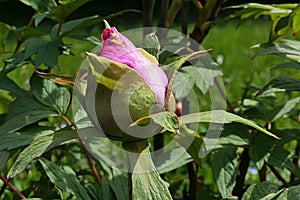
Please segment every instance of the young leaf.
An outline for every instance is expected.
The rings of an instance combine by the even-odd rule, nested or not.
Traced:
[[[257,125],[253,122],[251,121],[231,113],[221,110],[215,110],[211,111],[203,112],[190,114],[183,116],[179,117],[179,124],[197,123],[201,122],[216,123],[224,124],[228,123],[237,122],[250,126],[264,133],[277,139],[281,139],[280,138],[266,130]]]
[[[24,170],[29,163],[34,159],[41,156],[42,154],[52,148],[60,145],[65,142],[78,138],[78,135],[76,131],[72,131],[66,130],[68,131],[59,131],[52,134],[40,137],[34,141],[20,153],[17,159],[13,164],[8,173],[7,177],[11,178],[15,176]]]
[[[270,181],[266,181],[264,182],[258,183],[250,186],[244,194],[242,198],[242,200],[254,200],[261,199],[271,193],[277,193],[278,189],[278,186],[274,183]]]
[[[238,164],[237,160],[238,158],[238,154],[236,153],[237,149],[237,147],[229,146],[228,147],[220,149],[214,154],[214,157],[212,163],[212,167],[214,178],[216,181],[219,190],[223,198],[229,197],[230,196],[232,191],[235,184],[235,179],[237,175],[237,170]]]
[[[62,169],[54,163],[43,158],[40,158],[39,161],[44,169],[47,175],[52,183],[59,188],[72,194],[77,198],[75,199],[86,200],[90,200],[90,198],[87,192],[83,186],[80,183],[76,176],[74,171],[70,168],[68,167],[67,171],[63,169]]]

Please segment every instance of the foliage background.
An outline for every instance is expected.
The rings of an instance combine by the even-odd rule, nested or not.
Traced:
[[[226,126],[223,139],[228,140],[222,146],[201,161],[202,166],[194,170],[194,178],[190,175],[191,171],[188,165],[180,167],[162,176],[170,185],[169,189],[175,199],[212,199],[231,198],[256,199],[260,198],[273,199],[297,198],[299,194],[299,169],[298,165],[299,147],[299,99],[299,83],[290,91],[255,98],[255,93],[271,80],[282,75],[292,77],[299,80],[299,69],[270,70],[272,66],[289,61],[288,53],[281,57],[269,55],[251,58],[261,50],[248,48],[256,44],[268,42],[271,27],[273,19],[268,16],[262,16],[256,20],[250,19],[238,27],[239,19],[223,20],[233,11],[223,10],[216,19],[214,25],[202,43],[205,49],[213,48],[211,54],[218,63],[222,71],[227,96],[234,108],[234,112],[246,118],[256,121],[260,126],[268,128],[269,120],[273,115],[272,111],[277,110],[291,100],[296,100],[289,109],[284,110],[282,115],[271,123],[270,131],[283,137],[282,143],[263,135],[256,136],[256,131],[234,123]],[[45,89],[49,86],[58,93],[68,94],[69,88],[52,82],[47,79],[40,79],[34,75],[35,66],[29,63],[10,72],[1,74],[1,83],[0,124],[2,129],[1,136],[0,168],[2,180],[0,194],[3,199],[18,199],[18,190],[27,197],[37,197],[45,199],[64,198],[87,198],[96,199],[101,196],[107,199],[122,199],[122,193],[126,184],[126,175],[110,170],[103,164],[93,160],[102,180],[101,186],[96,185],[99,181],[90,167],[90,161],[80,143],[70,139],[76,138],[76,134],[71,130],[72,124],[71,111],[57,114],[56,108],[46,109],[50,113],[46,118],[42,117],[36,123],[21,125],[18,130],[9,132],[12,139],[3,130],[3,124],[15,113],[21,113],[18,109],[14,111],[17,98],[24,107],[26,100],[18,98],[19,94],[33,91],[34,99],[42,100],[39,96],[34,93],[33,88],[35,84],[40,84]],[[95,47],[94,43],[74,37],[70,34],[63,38],[63,42],[72,55],[60,53],[58,63],[59,69],[39,65],[38,69],[58,75],[74,77],[76,72],[85,56],[84,52],[89,51]],[[68,16],[66,22],[97,14],[105,16],[127,9],[133,9],[142,10],[142,1],[90,1]],[[9,1],[1,0],[0,5],[0,17],[1,21],[16,28],[16,32],[27,25],[35,11],[19,1]],[[70,141],[63,145],[50,143],[47,149],[41,150],[42,145],[37,146],[41,154],[45,151],[42,158],[23,165],[24,169],[12,169],[17,158],[25,147],[37,139],[37,145],[43,139],[47,142],[52,141],[47,138],[39,138],[44,135],[58,135],[64,131],[68,132],[57,141]],[[121,31],[142,26],[141,14],[136,12],[128,12],[110,19],[110,23],[117,27]],[[5,50],[1,49],[0,66],[3,70],[5,63],[12,55],[17,44],[15,32],[8,35],[5,46]],[[93,25],[76,31],[77,36],[88,36],[92,35],[99,39],[103,25],[100,20]],[[48,34],[57,22],[50,19],[46,19],[35,29],[44,33],[37,36],[45,40],[50,40]],[[190,3],[190,19],[189,30],[191,31],[197,18],[198,10]],[[291,39],[298,41],[290,29],[275,42],[280,43],[285,41],[281,39]],[[242,191],[233,191],[234,184],[228,182],[225,178],[232,177],[236,178],[235,182],[242,183]],[[229,170],[229,175],[222,180],[214,174],[221,169]],[[157,2],[154,11],[154,25],[159,20],[160,6]],[[180,12],[171,28],[180,31]],[[4,88],[7,84],[5,75],[18,85],[11,88]],[[226,157],[222,152],[228,152],[229,161],[217,163],[218,158]],[[239,181],[237,176],[243,169],[247,171],[244,175],[245,181]],[[10,181],[8,174],[12,175],[12,171],[22,172]],[[65,183],[60,183],[58,177],[67,177]],[[238,2],[228,1],[223,6],[230,6]],[[248,159],[248,165],[243,166],[243,158]],[[65,109],[63,104],[55,103],[61,109]],[[63,102],[67,103],[70,97],[64,97]],[[25,95],[31,105],[33,100]],[[50,169],[54,170],[57,174],[50,174]],[[9,184],[15,186],[16,190],[12,189]],[[22,46],[20,52],[27,48]],[[64,127],[68,130],[57,130]],[[29,37],[36,37],[35,33]],[[242,130],[236,133],[235,129]],[[203,108],[207,106],[204,101]],[[299,63],[297,59],[292,61]]]

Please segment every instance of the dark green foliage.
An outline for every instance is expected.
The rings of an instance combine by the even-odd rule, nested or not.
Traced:
[[[300,96],[300,47],[300,4],[277,4],[271,5],[250,3],[228,7],[224,13],[231,9],[227,18],[240,18],[239,26],[251,18],[257,19],[263,16],[269,16],[270,28],[268,38],[268,42],[252,46],[249,51],[255,51],[254,59],[279,56],[281,61],[272,66],[260,66],[271,70],[271,75],[259,86],[252,84],[257,76],[245,84],[230,82],[229,77],[224,77],[225,85],[233,84],[242,85],[243,94],[230,99],[224,95],[220,81],[223,74],[218,65],[222,63],[218,58],[214,61],[205,50],[190,52],[196,47],[190,47],[186,37],[167,37],[162,40],[154,32],[146,36],[143,45],[147,51],[159,59],[169,79],[167,98],[175,97],[191,114],[174,112],[169,110],[150,115],[137,120],[129,126],[145,127],[151,120],[161,131],[160,143],[167,146],[163,154],[156,152],[157,138],[153,137],[131,143],[112,142],[99,133],[99,129],[91,124],[85,111],[87,102],[82,102],[85,85],[73,85],[80,63],[84,61],[85,53],[101,43],[98,29],[102,20],[121,16],[126,19],[128,12],[142,12],[131,9],[110,13],[105,17],[93,14],[77,19],[78,10],[88,4],[88,0],[45,0],[41,1],[29,0],[19,0],[31,9],[32,15],[27,25],[17,26],[0,21],[0,199],[114,199],[118,200],[133,199],[238,199],[246,200],[254,199],[300,199],[300,170],[299,166],[300,144]],[[199,17],[192,35],[201,42],[206,35],[223,1],[213,1],[190,1],[191,5]],[[170,3],[170,16],[180,17],[177,12],[187,10],[175,0]],[[177,54],[161,51],[169,41],[173,41],[170,49],[177,50],[179,46],[185,48]],[[120,155],[110,150],[111,146],[137,154]],[[171,29],[174,18],[170,19],[165,14],[166,19],[160,19],[160,23]],[[248,81],[251,66],[237,66],[244,69]],[[82,107],[77,105],[73,91],[74,87],[79,91],[77,95]],[[224,98],[228,106],[228,112],[220,108]],[[131,167],[133,174],[121,171]],[[116,167],[117,162],[123,163],[122,170]],[[209,94],[216,92],[222,93],[217,97]],[[229,72],[233,74],[236,68],[232,67]],[[197,102],[201,109],[194,109]],[[237,93],[229,91],[231,97]],[[209,107],[214,101],[217,106]],[[201,26],[201,36],[197,30]],[[290,39],[280,40],[283,36]],[[202,58],[200,62],[196,62],[198,58]],[[196,100],[190,96],[196,95]]]

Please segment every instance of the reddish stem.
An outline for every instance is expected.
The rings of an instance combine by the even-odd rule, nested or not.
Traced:
[[[0,175],[0,179],[4,182],[5,185],[7,185],[17,194],[20,199],[26,199],[26,198],[13,184],[9,182],[9,180],[4,177]]]
[[[96,168],[93,162],[92,157],[88,150],[87,149],[84,145],[81,139],[79,137],[79,140],[82,145],[83,150],[87,158],[88,162],[95,177],[98,184],[101,185],[102,183],[102,181]],[[76,128],[71,122],[65,115],[61,115],[61,118],[70,126],[72,130],[76,130]]]

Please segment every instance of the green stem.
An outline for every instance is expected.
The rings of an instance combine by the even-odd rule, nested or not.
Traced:
[[[143,0],[143,26],[146,27],[152,27],[153,25],[153,12],[155,1],[156,0]],[[146,28],[148,29],[144,29],[144,35],[146,35],[152,32],[152,28]]]
[[[172,198],[170,193],[165,183],[161,178],[155,167],[150,154],[149,145],[147,139],[142,141],[132,142],[123,142],[123,147],[126,151],[127,160],[128,166],[128,177],[129,199],[162,199],[171,200]]]

